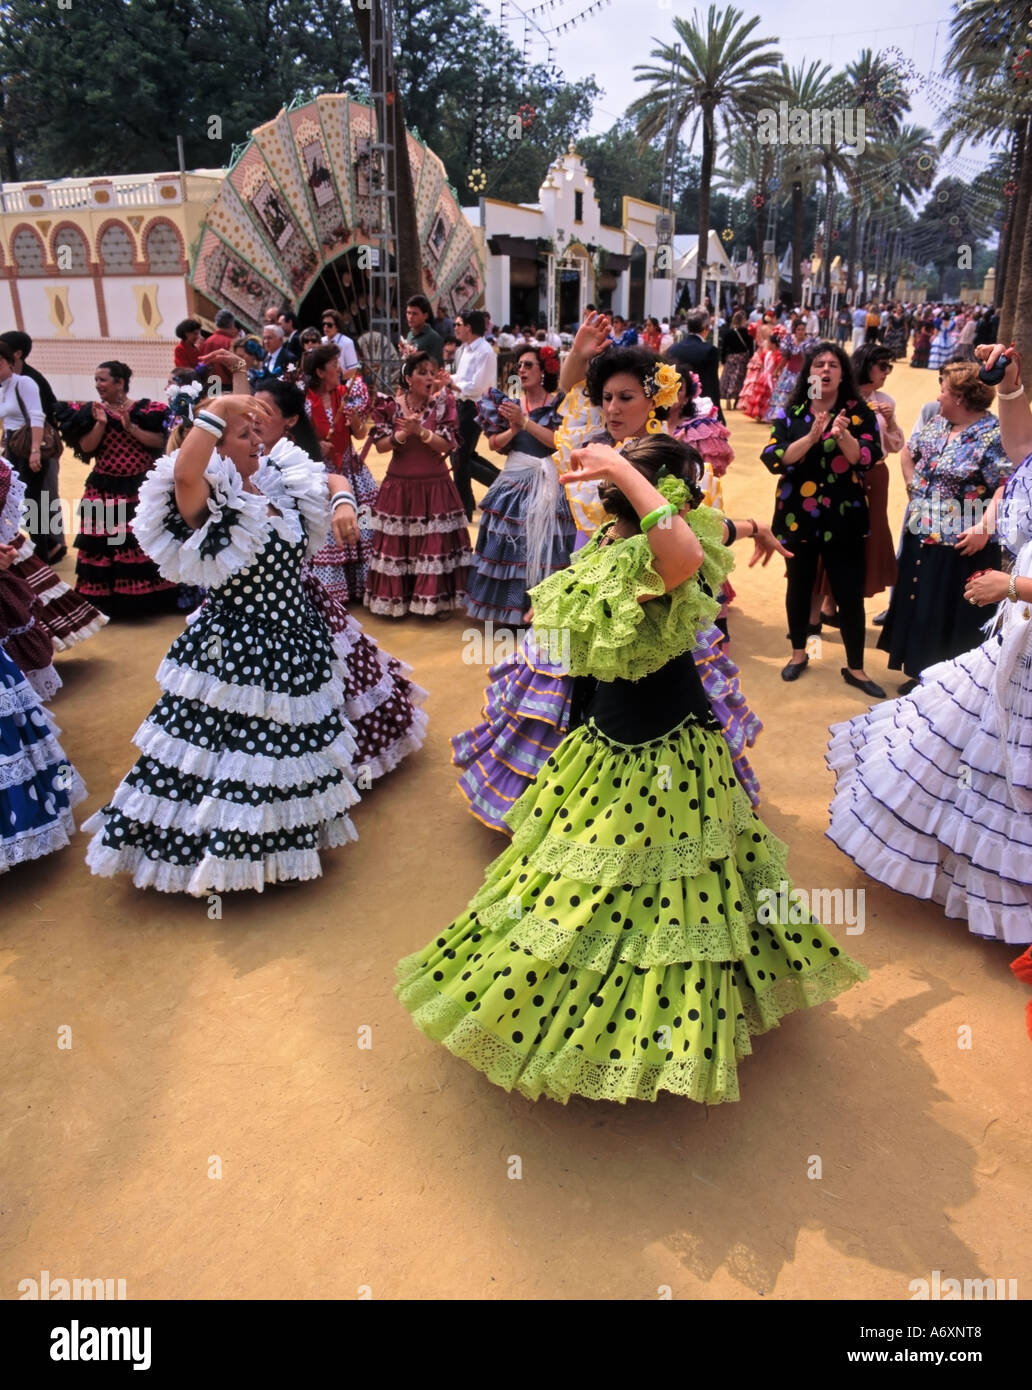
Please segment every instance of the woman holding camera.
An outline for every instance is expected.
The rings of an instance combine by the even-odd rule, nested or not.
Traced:
[[[1001,553],[990,524],[989,504],[1012,470],[1002,445],[999,422],[989,410],[996,391],[981,381],[975,363],[952,363],[942,368],[938,415],[917,431],[903,451],[901,461],[910,502],[899,562],[899,573],[878,645],[889,654],[889,669],[903,670],[908,678],[899,693],[910,693],[925,668],[951,658],[979,643],[981,619],[962,599],[968,580],[978,570],[999,567]]]

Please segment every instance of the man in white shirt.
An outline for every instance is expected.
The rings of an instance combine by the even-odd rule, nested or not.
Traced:
[[[343,332],[344,316],[335,310],[326,310],[323,315],[322,321],[323,333],[323,343],[334,343],[340,350],[340,370],[342,382],[357,375],[359,370],[359,360],[354,341]]]
[[[481,432],[476,407],[481,398],[497,381],[497,360],[493,350],[485,338],[486,322],[483,311],[468,310],[455,317],[454,327],[459,346],[456,353],[454,374],[448,379],[448,387],[456,392],[460,437],[460,445],[452,456],[453,474],[468,520],[472,520],[475,503],[471,486],[471,476],[489,486],[501,471],[475,451]]]
[[[806,319],[806,325],[807,335],[813,337],[819,336],[820,332],[820,326],[819,317],[815,307],[811,305],[808,311]]]
[[[558,332],[555,331],[554,327],[550,327],[546,332],[546,344],[550,346],[557,352],[561,350],[562,346],[562,339]]]

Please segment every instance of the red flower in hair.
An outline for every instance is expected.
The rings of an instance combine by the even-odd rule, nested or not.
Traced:
[[[558,356],[555,349],[549,345],[540,345],[538,353],[543,369],[549,373],[557,373],[560,369],[560,364]]]

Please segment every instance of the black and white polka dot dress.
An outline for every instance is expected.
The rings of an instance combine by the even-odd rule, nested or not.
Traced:
[[[196,894],[263,887],[277,881],[313,879],[321,874],[319,851],[358,838],[347,811],[359,799],[354,784],[355,731],[344,714],[345,674],[325,625],[304,593],[301,562],[319,549],[326,535],[328,513],[324,470],[290,446],[265,460],[256,481],[262,495],[246,492],[233,465],[214,455],[206,475],[211,488],[208,522],[192,531],[175,508],[173,455],[160,461],[142,487],[134,528],[140,543],[166,577],[209,590],[199,617],[176,639],[156,673],[162,695],[134,737],[142,755],[111,798],[82,828],[93,833],[86,860],[96,874],[131,873],[136,886]]]

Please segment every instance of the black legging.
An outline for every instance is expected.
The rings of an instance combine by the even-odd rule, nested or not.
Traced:
[[[472,520],[475,503],[471,485],[471,476],[488,487],[498,477],[500,470],[476,452],[476,445],[482,433],[475,402],[462,398],[457,405],[460,444],[452,456],[452,467],[453,477],[467,516],[467,520]]]
[[[846,666],[853,670],[863,670],[865,626],[864,600],[865,560],[865,538],[841,537],[831,541],[800,542],[791,537],[787,543],[794,557],[786,560],[788,578],[786,605],[790,638],[794,650],[805,649],[813,592],[817,575],[818,561],[822,560],[831,590],[839,612],[840,628],[846,652]]]

